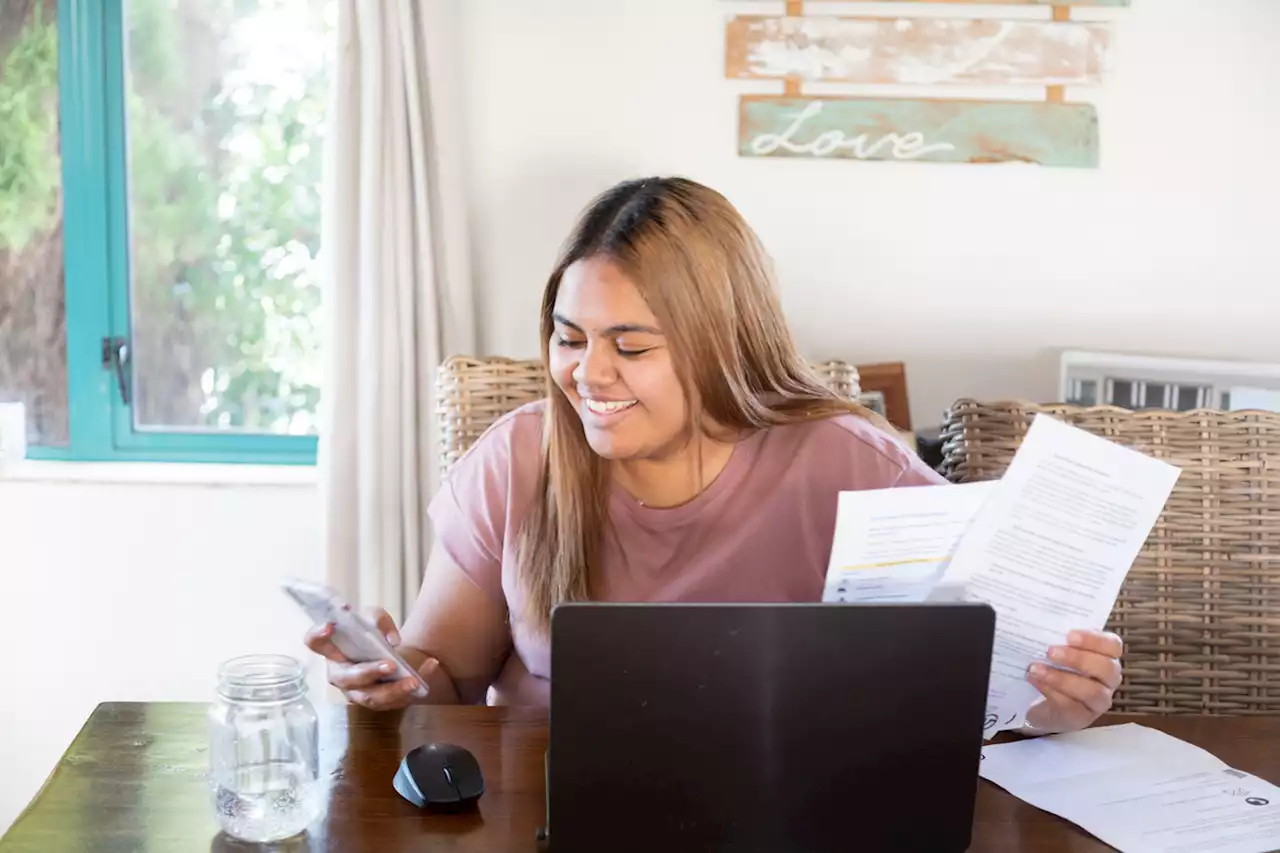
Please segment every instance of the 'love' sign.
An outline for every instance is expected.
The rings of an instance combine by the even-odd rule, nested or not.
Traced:
[[[1098,163],[1098,119],[1093,105],[1021,101],[996,102],[990,101],[770,96],[742,96],[740,100],[739,154],[750,157],[786,157],[963,163],[1026,163],[1044,166],[1095,168]]]

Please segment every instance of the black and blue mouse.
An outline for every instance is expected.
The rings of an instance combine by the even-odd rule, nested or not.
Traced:
[[[470,751],[460,746],[444,743],[434,743],[417,747],[408,753],[401,762],[393,782],[395,790],[416,807],[449,812],[463,810],[473,805],[484,792],[485,786],[479,763]]]

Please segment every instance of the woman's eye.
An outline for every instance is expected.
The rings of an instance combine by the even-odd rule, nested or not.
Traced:
[[[618,354],[624,357],[628,357],[628,358],[640,356],[650,351],[650,348],[638,349],[628,349],[618,348]]]
[[[585,345],[584,341],[573,340],[558,336],[557,341],[558,346],[562,348],[578,348]]]

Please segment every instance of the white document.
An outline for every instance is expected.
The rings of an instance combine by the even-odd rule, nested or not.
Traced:
[[[986,482],[960,485],[925,486],[841,493],[830,561],[823,598],[823,602],[916,602],[947,597],[947,590],[935,589],[956,546],[996,483]]]
[[[1049,645],[1063,644],[1070,629],[1103,629],[1125,577],[1170,495],[1180,471],[1173,466],[1041,414],[1036,417],[1012,463],[965,533],[943,576],[942,583],[964,587],[966,600],[989,603],[998,614],[988,701],[986,736],[1022,725],[1027,710],[1039,694],[1025,679],[1032,662],[1045,662]]]
[[[1280,849],[1280,788],[1266,781],[1234,769],[1206,751],[1151,728],[1131,723],[1067,734],[983,747],[980,775],[1027,803],[1066,818],[1123,853],[1266,853]]]

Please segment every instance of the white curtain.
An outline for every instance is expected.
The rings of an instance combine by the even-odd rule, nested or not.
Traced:
[[[326,580],[355,606],[384,605],[399,621],[416,594],[430,546],[425,508],[438,483],[433,385],[437,366],[449,354],[474,352],[474,321],[462,181],[459,111],[449,88],[459,77],[451,59],[450,0],[339,0],[338,54],[327,141],[324,224],[326,356],[319,462],[326,524]]]

